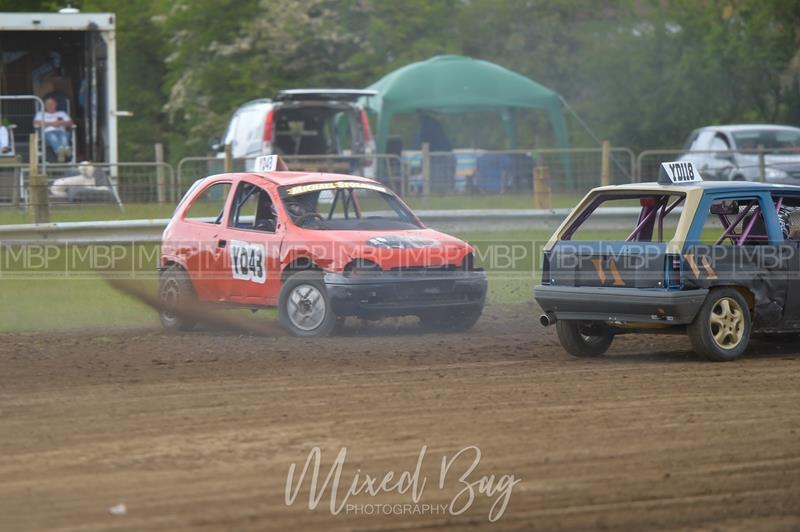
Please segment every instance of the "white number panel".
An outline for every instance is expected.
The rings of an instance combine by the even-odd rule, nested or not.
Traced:
[[[263,244],[257,244],[240,241],[232,240],[229,245],[233,278],[263,284],[266,280],[265,247]]]

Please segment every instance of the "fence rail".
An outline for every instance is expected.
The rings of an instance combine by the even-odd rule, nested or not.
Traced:
[[[169,219],[156,219],[154,220],[129,220],[113,221],[69,222],[38,224],[0,225],[0,246],[11,246],[35,244],[46,244],[59,245],[63,244],[126,243],[158,243]],[[500,222],[513,222],[517,228],[521,226],[542,229],[551,229],[561,223],[572,209],[480,209],[481,210],[427,211],[418,211],[417,214],[423,222],[434,227],[441,227],[448,224],[476,224],[484,228],[487,221]],[[615,227],[624,222],[628,222],[639,212],[638,208],[600,208],[593,216],[596,221],[609,227]]]
[[[37,114],[44,111],[45,107],[42,99],[34,95],[2,95],[0,99],[0,115],[3,119],[0,127],[6,127],[9,134],[10,150],[4,153],[0,153],[0,158],[17,157],[21,160],[28,155],[29,149],[28,145],[30,134],[37,133],[39,145],[37,152],[42,155],[47,153],[46,139],[43,126],[34,127],[34,119]],[[40,163],[44,170],[48,165],[47,158],[43,157]]]
[[[687,152],[679,150],[648,150],[635,155],[629,148],[605,146],[601,148],[506,150],[502,151],[474,150],[455,150],[451,152],[405,151],[400,155],[354,155],[286,156],[285,161],[292,170],[344,173],[372,177],[385,183],[402,196],[453,197],[447,204],[459,208],[459,198],[470,196],[477,198],[464,202],[469,206],[481,206],[482,198],[494,196],[534,196],[527,205],[545,207],[551,204],[538,201],[537,194],[544,190],[548,196],[552,193],[558,205],[573,204],[578,196],[597,186],[656,180],[661,162],[687,157],[706,158],[698,164],[707,179],[740,179],[800,183],[800,164],[778,160],[778,152]],[[255,160],[214,157],[186,157],[174,167],[168,163],[66,164],[47,164],[46,200],[50,206],[59,207],[69,204],[143,205],[173,205],[196,179],[228,171],[246,171],[252,169]],[[0,207],[31,207],[30,169],[13,158],[0,156]],[[166,216],[170,210],[146,207],[141,210],[147,215]],[[488,204],[502,206],[504,200]],[[525,207],[526,202],[510,202]]]
[[[381,155],[321,155],[281,156],[292,171],[300,171],[337,173],[375,178],[385,183],[402,195],[405,180],[404,169],[401,159],[395,155],[379,154]],[[180,160],[177,166],[177,181],[182,192],[187,190],[192,183],[200,178],[225,172],[243,172],[253,170],[255,158],[231,158],[227,160],[221,157],[187,157]]]
[[[97,203],[115,204],[121,207],[126,203],[165,203],[174,204],[177,200],[179,192],[172,166],[166,163],[100,163],[58,164],[52,163],[47,166],[47,197],[50,205]],[[28,202],[30,194],[29,166],[18,163],[0,164],[0,204],[11,207],[24,205]]]
[[[800,185],[800,155],[796,149],[752,149],[748,150],[725,151],[697,150],[690,151],[682,150],[645,150],[636,157],[637,176],[640,181],[657,179],[661,163],[680,159],[694,162],[705,180],[735,180],[758,181]]]

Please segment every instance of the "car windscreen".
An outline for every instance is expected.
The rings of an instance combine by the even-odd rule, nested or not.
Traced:
[[[626,193],[604,193],[597,195],[561,235],[560,240],[585,241],[607,240],[615,241],[664,243],[671,240],[674,236],[682,214],[682,206],[685,198],[684,194],[674,193],[644,192],[628,192]]]
[[[308,229],[323,230],[392,230],[417,229],[422,227],[415,217],[393,193],[381,185],[350,181],[336,181],[281,187],[280,196],[286,211],[295,225]]]
[[[734,132],[733,134],[734,140],[738,149],[744,151],[756,151],[761,145],[766,151],[783,152],[800,152],[800,129],[771,129],[767,130],[757,129],[751,129]]]

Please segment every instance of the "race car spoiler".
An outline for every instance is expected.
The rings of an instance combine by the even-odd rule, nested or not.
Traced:
[[[276,101],[328,100],[335,101],[356,101],[363,97],[369,97],[377,95],[377,91],[371,90],[337,89],[293,89],[289,90],[283,90],[278,92],[274,99]]]

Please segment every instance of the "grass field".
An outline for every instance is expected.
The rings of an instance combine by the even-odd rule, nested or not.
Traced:
[[[67,248],[51,246],[40,252],[0,249],[0,331],[26,331],[89,328],[149,326],[157,324],[155,312],[110,287],[91,264],[100,264],[102,271],[118,276],[140,280],[148,290],[155,292],[157,286],[156,271],[158,248],[154,245],[120,246],[112,249],[86,246]],[[489,276],[489,290],[488,299],[490,303],[524,303],[532,300],[532,287],[538,282],[541,247],[550,236],[550,231],[509,231],[505,232],[467,232],[456,235],[475,245],[478,263],[487,269]],[[613,234],[586,234],[587,238],[609,239]],[[274,318],[274,312],[266,312],[266,319]]]
[[[113,205],[64,205],[51,207],[50,218],[52,222],[61,222],[107,220],[152,219],[169,218],[173,213],[175,206],[171,204],[142,204],[128,203],[122,210]],[[495,209],[528,209],[534,207],[532,195],[528,194],[518,195],[479,195],[420,197],[411,196],[403,199],[415,210]],[[0,225],[17,224],[32,223],[32,214],[23,209],[5,206],[0,208]],[[553,208],[571,208],[582,198],[580,194],[553,195]]]

